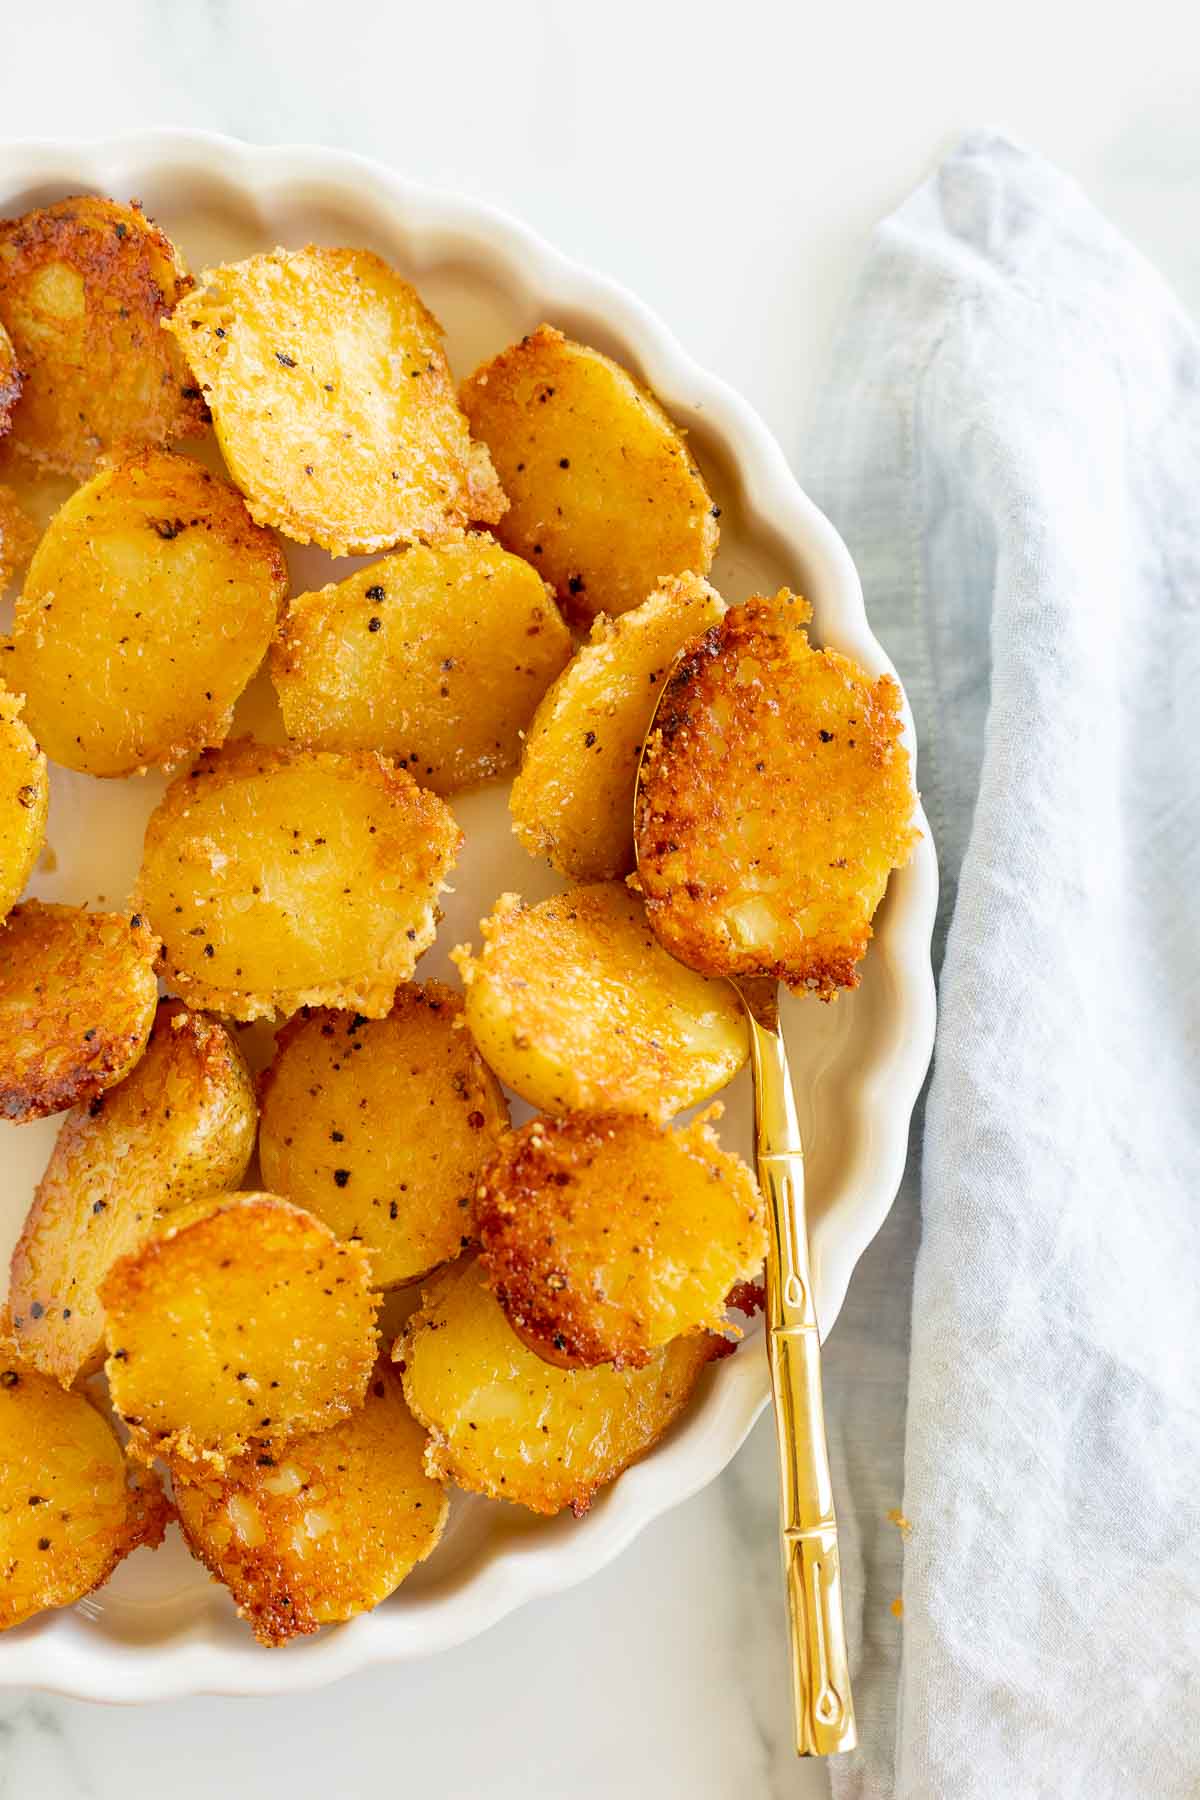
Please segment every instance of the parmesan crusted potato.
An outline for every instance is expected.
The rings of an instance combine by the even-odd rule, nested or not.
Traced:
[[[155,1547],[161,1542],[170,1511],[151,1472],[133,1479],[112,1428],[84,1395],[64,1392],[52,1379],[28,1369],[0,1349],[0,1613],[0,1630],[15,1626],[42,1610],[71,1605],[104,1583],[124,1557],[143,1544]]]
[[[656,941],[639,900],[619,883],[604,883],[576,889],[528,907],[516,895],[503,895],[481,927],[485,942],[477,960],[462,946],[452,953],[467,988],[466,1022],[487,1063],[518,1093],[540,1109],[558,1114],[574,1109],[607,1109],[638,1113],[662,1120],[708,1096],[729,1081],[747,1059],[748,1043],[742,1008],[728,984],[709,981],[673,960]]]
[[[32,554],[38,539],[37,527],[21,503],[20,498],[11,486],[0,482],[0,592],[4,589],[25,566]]]
[[[2,323],[0,323],[0,437],[6,435],[11,426],[13,410],[20,396],[22,378],[14,347]]]
[[[159,444],[199,433],[207,422],[207,410],[178,350],[160,324],[192,284],[173,245],[135,205],[123,206],[108,199],[79,196],[0,223],[0,318],[10,339],[24,379],[20,403],[13,417],[12,440],[23,453],[45,467],[82,478],[90,472],[101,453],[130,444]]]
[[[237,491],[189,458],[157,450],[143,450],[104,469],[74,494],[54,516],[33,557],[17,607],[5,679],[26,697],[26,721],[52,760],[101,777],[127,774],[150,765],[171,765],[197,749],[222,743],[229,729],[235,702],[266,654],[287,589],[286,563],[272,535],[253,524]]]
[[[361,1246],[340,1243],[322,1222],[280,1198],[259,1192],[195,1201],[163,1221],[139,1249],[115,1262],[101,1286],[101,1297],[107,1312],[108,1375],[113,1405],[130,1428],[130,1453],[144,1461],[158,1455],[224,1472],[229,1458],[298,1435],[331,1427],[361,1405],[378,1351],[375,1315],[379,1297],[370,1290],[368,1256]]]
[[[327,1430],[292,1439],[271,1453],[259,1452],[222,1479],[177,1469],[173,1487],[180,1523],[190,1550],[229,1591],[259,1642],[272,1647],[369,1610],[384,1600],[437,1545],[449,1510],[445,1489],[423,1471],[425,1434],[406,1408],[398,1375],[383,1362],[377,1367],[363,1406]]]
[[[525,1346],[509,1326],[478,1261],[459,1262],[435,1275],[392,1355],[401,1364],[408,1405],[431,1434],[424,1465],[433,1478],[450,1480],[466,1490],[518,1503],[539,1514],[554,1515],[569,1505],[578,1517],[587,1511],[597,1490],[648,1450],[686,1406],[704,1366],[717,1351],[718,1339],[697,1335],[673,1343],[644,1368],[618,1370],[610,1365],[574,1371],[554,1367]]]
[[[859,982],[858,970],[891,870],[906,863],[918,834],[912,824],[915,802],[909,758],[901,741],[900,690],[888,675],[873,681],[844,655],[811,647],[804,628],[811,613],[807,603],[784,590],[734,608],[681,658],[672,674],[648,747],[637,807],[638,880],[654,931],[669,951],[691,967],[716,976],[768,975],[827,1000]]]
[[[720,596],[701,578],[688,574],[664,579],[643,603],[615,620],[596,619],[589,642],[580,649],[540,703],[527,732],[518,775],[512,785],[509,802],[514,831],[525,848],[574,880],[599,880],[625,876],[634,867],[633,812],[636,775],[642,745],[665,674],[683,643],[717,623],[725,608]]]
[[[472,535],[435,547],[413,546],[325,588],[292,599],[271,656],[271,672],[288,736],[311,747],[342,750],[377,749],[389,755],[442,795],[508,770],[517,763],[522,733],[543,693],[571,657],[572,641],[548,587],[531,567],[483,535]]]
[[[717,511],[681,434],[649,391],[613,361],[545,324],[479,368],[461,387],[461,401],[476,437],[486,445],[511,504],[496,531],[502,542],[527,559],[553,584],[561,604],[576,618],[620,614],[642,603],[661,576],[710,570],[718,539]]]
[[[174,780],[147,824],[137,901],[162,937],[164,978],[190,1002],[244,1021],[317,1004],[341,1005],[378,1018],[389,1010],[395,992],[434,937],[437,898],[463,838],[444,803],[379,755],[274,749],[242,738],[200,758],[192,770]]]
[[[565,1367],[643,1367],[669,1342],[694,1332],[731,1330],[724,1306],[730,1289],[759,1275],[767,1250],[764,1210],[754,1179],[740,1159],[722,1150],[705,1116],[675,1133],[626,1114],[576,1113],[561,1121],[537,1119],[507,1136],[480,1183],[475,1211],[483,1268],[512,1328],[541,1357]]]
[[[153,968],[159,944],[140,915],[98,913],[31,900],[14,908],[0,932],[0,1117],[24,1123],[90,1100],[126,1076],[145,1048],[155,1013],[158,986]]]
[[[0,921],[6,917],[26,884],[44,842],[48,809],[49,789],[46,759],[21,718],[21,701],[0,685]]]
[[[260,1164],[267,1187],[311,1211],[341,1237],[362,1242],[370,1252],[374,1285],[393,1288],[458,1255],[470,1240],[470,1204],[481,1168],[492,1155],[509,1118],[500,1087],[459,1025],[462,998],[440,983],[401,986],[388,1017],[371,1021],[358,1014],[320,1010],[293,1018],[277,1036],[274,1060],[261,1079]]]
[[[239,1050],[223,1024],[188,1012],[178,1001],[160,1004],[145,1054],[122,1083],[70,1113],[63,1124],[12,1257],[9,1296],[12,1328],[24,1358],[66,1386],[101,1365],[105,1314],[98,1290],[113,1261],[141,1245],[158,1218],[202,1196],[238,1186],[254,1149],[256,1114],[251,1078]]]
[[[168,324],[208,402],[226,462],[258,523],[275,525],[298,543],[316,542],[335,554],[378,552],[404,540],[436,542],[469,523],[494,523],[507,506],[485,449],[473,443],[457,402],[442,345],[443,330],[408,284],[378,257],[365,251],[310,247],[297,251],[276,250],[204,272],[199,288],[184,298]]]

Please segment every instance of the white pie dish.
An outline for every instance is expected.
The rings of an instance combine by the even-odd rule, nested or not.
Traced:
[[[689,437],[722,510],[722,545],[712,579],[730,601],[787,583],[813,600],[816,635],[877,673],[892,667],[868,626],[857,575],[841,539],[800,489],[766,426],[728,387],[696,366],[654,316],[626,291],[565,259],[523,227],[479,203],[430,191],[351,154],[307,148],[260,149],[206,133],[145,133],[86,143],[35,141],[0,147],[0,213],[7,215],[83,190],[139,198],[176,241],[193,269],[278,243],[334,242],[377,249],[414,281],[447,328],[451,364],[459,375],[543,318],[615,355],[649,383]],[[714,1368],[676,1430],[599,1498],[586,1519],[545,1520],[461,1497],[439,1551],[377,1612],[278,1652],[261,1649],[174,1535],[164,1551],[137,1554],[96,1597],[0,1636],[0,1686],[31,1686],[84,1698],[129,1702],[195,1693],[272,1694],[319,1686],[367,1666],[430,1654],[477,1635],[525,1600],[571,1586],[611,1561],[645,1524],[710,1481],[731,1459],[769,1395],[760,1332]],[[885,1218],[903,1170],[910,1116],[933,1048],[934,999],[929,946],[938,885],[933,844],[922,816],[922,839],[909,866],[892,880],[860,989],[828,1008],[811,1001],[788,1003],[786,1019],[806,1140],[817,1307],[826,1332],[836,1317],[855,1263]],[[58,868],[37,874],[30,890],[43,898],[122,904],[138,860],[142,823],[163,788],[161,778],[109,784],[54,770],[49,833]],[[447,949],[478,932],[477,920],[506,887],[536,898],[563,885],[511,839],[502,789],[490,788],[453,803],[469,839],[437,942],[417,973],[448,976]],[[0,1251],[6,1258],[59,1122],[0,1128]],[[749,1088],[745,1074],[727,1093],[723,1138],[749,1152]],[[320,552],[294,551],[289,560],[306,587],[329,566]]]

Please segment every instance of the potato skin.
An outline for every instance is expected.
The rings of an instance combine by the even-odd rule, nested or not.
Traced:
[[[806,602],[783,590],[731,609],[675,666],[648,745],[637,807],[638,882],[653,929],[668,950],[689,966],[715,976],[767,975],[828,1001],[859,982],[858,970],[891,870],[906,863],[918,834],[912,823],[916,802],[900,712],[900,689],[886,674],[874,681],[838,652],[811,648],[804,628],[811,613]]]
[[[49,797],[47,761],[21,717],[21,700],[0,686],[0,920],[6,918],[29,878],[45,839]]]
[[[107,466],[68,499],[51,521],[32,559],[17,606],[5,678],[26,696],[26,722],[54,762],[98,776],[121,776],[152,765],[170,766],[201,747],[219,745],[228,734],[235,702],[265,656],[287,591],[287,567],[274,537],[251,522],[238,491],[190,458],[148,448]]]
[[[519,760],[521,735],[543,693],[571,656],[572,641],[548,587],[529,565],[500,548],[489,536],[474,534],[436,547],[413,546],[323,589],[293,598],[271,654],[271,672],[289,738],[312,747],[343,750],[375,749],[393,757],[437,793],[445,794],[505,772]]]
[[[0,1630],[9,1629],[44,1609],[70,1605],[105,1582],[119,1562],[141,1545],[158,1546],[171,1513],[154,1476],[146,1470],[134,1481],[117,1439],[105,1419],[85,1395],[66,1392],[51,1379],[24,1366],[0,1346],[0,1616]]]
[[[19,497],[11,486],[0,482],[0,592],[6,587],[26,564],[31,556],[38,540],[38,528],[23,506]]]
[[[0,1117],[23,1123],[86,1102],[124,1078],[145,1048],[158,1002],[154,967],[159,944],[140,915],[101,913],[31,900],[15,907],[0,930]]]
[[[12,1256],[9,1297],[14,1335],[25,1359],[66,1386],[101,1364],[105,1316],[98,1289],[115,1259],[139,1246],[160,1217],[204,1195],[238,1186],[253,1152],[257,1117],[250,1074],[229,1032],[220,1022],[190,1012],[176,1000],[159,1004],[146,1053],[123,1082],[67,1115]]]
[[[214,426],[229,469],[258,523],[274,525],[298,543],[316,542],[334,554],[378,552],[402,541],[437,542],[470,523],[493,523],[507,505],[484,447],[471,443],[442,348],[443,330],[411,286],[369,251],[310,247],[268,252],[203,272],[198,289],[185,297],[168,323],[212,410]]]
[[[402,985],[386,1018],[368,1021],[362,1015],[319,1009],[295,1016],[277,1035],[274,1061],[260,1079],[260,1165],[267,1186],[317,1215],[341,1238],[361,1241],[370,1252],[374,1285],[387,1289],[412,1280],[458,1255],[471,1239],[470,1205],[481,1169],[494,1152],[509,1118],[501,1088],[458,1023],[464,1010],[461,996],[439,982]]]
[[[698,1335],[676,1341],[643,1369],[566,1370],[550,1365],[522,1343],[509,1326],[477,1260],[457,1262],[436,1275],[423,1292],[421,1305],[391,1353],[402,1368],[408,1406],[431,1434],[424,1465],[434,1479],[448,1479],[469,1491],[520,1504],[539,1514],[554,1515],[569,1505],[578,1517],[586,1513],[596,1492],[647,1451],[686,1406],[704,1366],[719,1352],[717,1339]]]
[[[502,543],[527,559],[551,582],[565,611],[577,619],[620,614],[642,603],[662,575],[709,572],[718,540],[715,507],[682,436],[653,395],[615,362],[545,324],[479,368],[461,387],[461,400],[474,433],[487,447],[511,505],[496,529]]]
[[[177,348],[160,324],[192,284],[172,243],[136,206],[80,195],[0,224],[0,318],[11,340],[24,378],[20,404],[13,417],[11,440],[28,457],[45,467],[83,479],[102,453],[130,444],[161,444],[202,431],[209,415]]]
[[[709,981],[671,959],[654,937],[639,899],[620,883],[598,883],[527,906],[516,895],[502,895],[481,927],[485,943],[477,960],[466,946],[451,952],[467,988],[466,1022],[486,1062],[521,1096],[544,1111],[559,1114],[575,1109],[628,1111],[663,1120],[707,1097],[731,1080],[748,1058],[748,1039],[741,1005],[729,985]]]
[[[22,384],[22,377],[13,344],[4,327],[0,322],[0,437],[5,436],[11,428],[13,410],[19,398]],[[5,578],[0,574],[0,582]]]
[[[200,757],[190,772],[177,776],[147,823],[136,902],[163,938],[163,976],[188,1002],[244,1021],[327,1003],[382,1017],[435,934],[437,897],[463,838],[445,804],[381,756],[270,748],[241,738]]]
[[[718,621],[725,608],[720,596],[702,578],[688,574],[662,579],[648,599],[616,619],[597,618],[589,638],[544,696],[526,733],[520,768],[508,799],[515,833],[530,854],[545,857],[557,871],[576,881],[615,879],[634,867],[633,812],[636,777],[642,745],[666,671],[683,644]]]
[[[174,1491],[180,1524],[190,1550],[231,1593],[259,1642],[272,1647],[372,1609],[394,1591],[440,1540],[448,1512],[446,1489],[424,1472],[425,1433],[407,1410],[398,1374],[384,1361],[377,1366],[362,1407],[327,1430],[292,1439],[272,1452],[253,1453],[222,1479],[175,1467]]]

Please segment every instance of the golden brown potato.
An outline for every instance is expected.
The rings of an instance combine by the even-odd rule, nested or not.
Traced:
[[[229,730],[234,704],[266,654],[287,589],[287,566],[272,535],[253,524],[237,491],[191,459],[158,450],[143,450],[104,469],[72,496],[53,518],[33,557],[17,607],[5,679],[26,697],[26,722],[50,757],[62,765],[100,776],[124,775],[153,764],[170,765],[196,749],[221,743]]]
[[[388,1017],[373,1021],[351,1013],[319,1010],[293,1018],[277,1036],[274,1061],[261,1079],[260,1163],[266,1186],[316,1214],[341,1238],[361,1241],[370,1252],[374,1285],[393,1288],[458,1255],[471,1239],[470,1205],[481,1169],[492,1155],[509,1120],[501,1089],[458,1023],[464,1009],[459,995],[439,982],[401,986]]]
[[[564,1367],[645,1366],[668,1342],[694,1332],[727,1330],[726,1297],[732,1288],[759,1275],[766,1253],[765,1211],[753,1177],[739,1158],[723,1151],[705,1116],[674,1132],[638,1118],[614,1113],[575,1113],[562,1120],[536,1119],[507,1137],[481,1180],[474,1212],[486,1276],[515,1332],[539,1355]]]
[[[434,1277],[392,1355],[402,1365],[407,1403],[431,1434],[424,1465],[431,1476],[497,1499],[506,1499],[548,1516],[569,1506],[582,1517],[598,1490],[649,1449],[684,1408],[705,1365],[717,1352],[719,1340],[697,1335],[676,1341],[644,1368],[618,1370],[611,1365],[573,1371],[554,1367],[525,1346],[511,1329],[476,1260],[454,1264]]]
[[[140,1545],[158,1546],[171,1512],[153,1475],[146,1470],[134,1481],[112,1428],[85,1396],[66,1392],[47,1377],[29,1369],[0,1350],[0,1631],[16,1625],[40,1611],[72,1604],[107,1580],[118,1563]]]
[[[481,534],[435,547],[413,546],[318,591],[293,598],[271,654],[271,672],[289,738],[313,747],[342,750],[377,749],[392,757],[437,792],[445,794],[512,768],[518,759],[521,735],[543,693],[571,656],[571,638],[548,588],[534,570]]]
[[[229,1591],[260,1643],[274,1646],[369,1610],[384,1600],[437,1545],[449,1510],[445,1489],[423,1471],[425,1433],[407,1410],[397,1373],[379,1363],[362,1407],[329,1429],[293,1439],[271,1452],[255,1453],[223,1479],[175,1470],[174,1493],[181,1526],[190,1549]]]
[[[25,886],[44,842],[48,809],[49,789],[46,759],[21,718],[21,701],[0,685],[0,921],[6,917]]]
[[[158,983],[153,969],[159,944],[140,915],[98,913],[32,900],[16,907],[0,930],[0,1117],[22,1123],[90,1100],[126,1076],[145,1048],[155,1013]]]
[[[891,871],[907,862],[917,835],[912,822],[916,803],[907,751],[901,742],[900,689],[886,674],[873,681],[844,655],[811,647],[804,627],[811,613],[807,603],[783,590],[773,598],[757,597],[731,610],[676,665],[649,744],[637,810],[638,879],[654,931],[671,953],[705,974],[734,976],[768,975],[827,1000],[859,981],[857,970]]]
[[[0,223],[0,318],[11,340],[24,378],[21,399],[13,420],[12,439],[23,453],[44,466],[83,478],[102,452],[134,444],[160,444],[201,431],[207,420],[206,408],[178,350],[160,323],[193,284],[171,242],[135,205],[123,206],[108,200],[81,195]]]
[[[223,1024],[188,1012],[178,1001],[160,1004],[145,1054],[124,1081],[65,1119],[12,1257],[9,1298],[14,1333],[25,1358],[66,1385],[101,1364],[105,1321],[99,1288],[114,1260],[139,1246],[158,1218],[201,1196],[237,1187],[253,1153],[256,1119],[252,1082],[240,1052]]]
[[[604,883],[576,889],[528,907],[516,895],[503,895],[481,927],[485,945],[476,960],[467,946],[452,953],[467,988],[466,1022],[485,1060],[516,1092],[542,1110],[558,1114],[574,1109],[626,1111],[662,1120],[708,1096],[729,1081],[747,1059],[748,1041],[741,1005],[728,984],[712,982],[683,967],[664,951],[650,931],[641,902],[620,883]]]
[[[38,537],[37,527],[24,508],[17,493],[8,484],[0,484],[0,592],[4,589],[24,567],[33,553]]]
[[[195,1201],[162,1221],[139,1249],[117,1261],[100,1286],[107,1314],[108,1374],[113,1405],[130,1428],[130,1452],[144,1461],[158,1455],[224,1470],[229,1457],[297,1435],[329,1428],[361,1404],[377,1354],[376,1296],[369,1286],[369,1257],[360,1245],[340,1243],[322,1222],[276,1195],[247,1193]]]
[[[725,608],[720,596],[701,578],[687,574],[662,580],[648,600],[615,620],[597,618],[590,637],[546,694],[530,723],[509,803],[515,833],[530,854],[543,856],[560,872],[575,880],[611,879],[627,874],[634,867],[633,816],[635,781],[641,748],[666,671],[683,644],[718,621]]]
[[[298,543],[316,542],[335,554],[370,553],[416,539],[436,542],[469,523],[494,523],[506,506],[485,448],[472,444],[443,353],[441,328],[412,288],[378,257],[365,251],[310,247],[297,251],[276,250],[204,272],[198,288],[181,302],[169,324],[204,393],[228,467],[259,523],[275,525]]]
[[[0,437],[6,435],[11,426],[13,410],[20,396],[22,377],[14,347],[2,323],[0,323]]]
[[[474,433],[487,447],[511,505],[496,531],[502,542],[527,559],[552,583],[562,604],[575,618],[620,614],[642,603],[661,577],[690,571],[706,575],[718,542],[717,511],[682,436],[653,395],[618,364],[545,324],[479,368],[461,387],[461,400]]]
[[[273,749],[242,739],[201,757],[190,773],[176,777],[148,822],[136,903],[163,937],[164,978],[191,1003],[244,1020],[319,1004],[341,1005],[379,1018],[435,934],[437,898],[463,838],[446,806],[379,755]]]

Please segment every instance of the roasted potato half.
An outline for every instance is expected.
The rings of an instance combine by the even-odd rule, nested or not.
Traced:
[[[480,1182],[475,1211],[483,1268],[511,1326],[541,1357],[566,1367],[645,1366],[664,1345],[691,1332],[731,1330],[725,1308],[730,1289],[759,1275],[767,1250],[764,1205],[747,1166],[722,1149],[705,1116],[676,1132],[624,1114],[575,1113],[562,1120],[536,1119],[507,1137]]]
[[[401,1363],[407,1404],[431,1434],[424,1465],[434,1479],[449,1479],[466,1490],[517,1503],[548,1516],[569,1506],[582,1517],[598,1489],[647,1451],[683,1409],[719,1341],[702,1335],[679,1339],[643,1368],[567,1370],[550,1365],[521,1342],[507,1322],[477,1260],[458,1262],[434,1276],[392,1357]]]
[[[391,1011],[383,1020],[321,1009],[292,1018],[277,1036],[274,1060],[260,1081],[261,1117],[259,1152],[266,1185],[317,1215],[341,1238],[359,1241],[370,1251],[374,1285],[391,1289],[458,1255],[471,1239],[470,1205],[481,1169],[496,1149],[509,1117],[500,1087],[460,1025],[462,998],[439,982],[400,987]]]
[[[377,1366],[362,1407],[328,1429],[291,1439],[271,1452],[256,1452],[222,1479],[176,1468],[173,1487],[180,1523],[191,1552],[226,1586],[260,1643],[274,1646],[369,1610],[384,1600],[437,1545],[449,1510],[445,1488],[424,1472],[425,1435],[404,1404],[399,1375],[384,1362]]]
[[[340,1243],[322,1222],[276,1195],[243,1192],[193,1202],[161,1222],[139,1249],[115,1262],[102,1284],[100,1295],[107,1312],[107,1369],[113,1405],[130,1428],[130,1452],[144,1461],[158,1455],[224,1472],[228,1458],[298,1435],[331,1427],[361,1405],[377,1354],[375,1318],[379,1298],[370,1288],[368,1255],[360,1245]]]
[[[10,429],[13,410],[20,396],[22,378],[13,344],[4,326],[0,322],[0,437],[5,436]]]
[[[484,943],[478,959],[464,946],[452,952],[467,989],[466,1022],[485,1060],[518,1094],[540,1109],[557,1114],[577,1109],[628,1111],[664,1120],[718,1090],[738,1072],[749,1052],[741,1004],[728,984],[710,981],[677,963],[653,937],[641,902],[620,883],[602,883],[575,889],[530,907],[514,895],[502,895],[482,928]]]
[[[634,867],[633,812],[636,775],[642,746],[667,669],[684,643],[717,622],[725,609],[720,596],[701,578],[689,574],[664,579],[643,603],[615,620],[597,618],[589,642],[582,646],[542,700],[526,733],[520,769],[512,785],[509,803],[515,833],[525,848],[570,878],[587,881],[622,877]]]
[[[434,939],[439,893],[463,838],[449,810],[405,772],[373,753],[348,754],[271,748],[243,739],[201,756],[191,771],[175,778],[147,824],[137,901],[163,939],[164,978],[191,1003],[244,1020],[321,1004],[346,1006],[374,1017],[386,1015],[398,984],[411,976],[416,960]]]
[[[873,680],[848,658],[808,644],[808,604],[785,590],[733,608],[676,664],[647,751],[637,810],[638,879],[653,929],[666,948],[691,967],[715,976],[767,975],[827,1000],[859,982],[858,970],[890,872],[906,863],[918,834],[912,823],[916,803],[908,754],[902,743],[901,690],[887,674]]]
[[[114,1260],[139,1246],[158,1218],[201,1196],[237,1187],[253,1153],[256,1119],[252,1082],[241,1054],[225,1026],[171,1001],[159,1005],[146,1052],[123,1082],[70,1113],[64,1122],[12,1257],[9,1297],[12,1327],[24,1358],[65,1385],[99,1366],[103,1356],[104,1314],[99,1288]]]
[[[488,449],[511,506],[496,529],[502,542],[528,560],[551,582],[564,608],[577,618],[620,614],[642,603],[662,576],[710,570],[718,539],[717,511],[682,436],[650,391],[610,358],[568,339],[549,325],[542,326],[479,368],[461,387],[461,400],[474,433]]]
[[[157,450],[143,450],[102,470],[59,509],[34,553],[17,607],[5,679],[26,697],[26,722],[50,757],[62,765],[100,776],[124,775],[151,765],[169,765],[200,748],[220,744],[229,730],[234,704],[267,652],[287,590],[287,567],[274,537],[251,522],[238,491],[189,458]]]
[[[21,1364],[0,1348],[0,1630],[15,1626],[42,1610],[71,1605],[106,1581],[118,1564],[138,1546],[160,1544],[170,1511],[152,1474],[144,1470],[134,1479],[110,1425],[83,1394],[65,1392],[55,1381]]]
[[[159,944],[140,915],[94,912],[32,900],[15,907],[0,930],[0,1117],[24,1123],[90,1100],[125,1077],[145,1047],[155,1014],[158,990],[154,967]]]
[[[229,470],[259,523],[274,525],[298,543],[316,542],[335,554],[376,552],[404,541],[439,541],[467,524],[497,521],[506,504],[485,448],[472,444],[443,353],[443,331],[412,288],[378,257],[365,251],[311,247],[296,251],[277,250],[203,272],[199,287],[182,300],[169,325],[205,396]]]
[[[37,527],[11,486],[0,482],[0,592],[4,589],[25,566],[32,555],[38,539]]]
[[[101,453],[132,444],[160,444],[201,432],[207,421],[206,407],[177,347],[160,325],[192,283],[174,247],[137,206],[81,195],[0,223],[0,318],[10,339],[24,379],[19,406],[13,418],[12,440],[23,453],[45,467],[82,478],[90,472]]]
[[[23,890],[44,843],[49,795],[47,761],[21,717],[21,700],[0,686],[0,920],[4,919]],[[0,656],[0,665],[8,660]]]
[[[289,738],[313,747],[342,750],[375,749],[391,756],[442,795],[508,770],[517,763],[522,735],[542,694],[571,656],[572,641],[549,589],[532,568],[484,535],[471,535],[436,547],[414,546],[320,590],[293,598],[271,654],[271,672]]]

